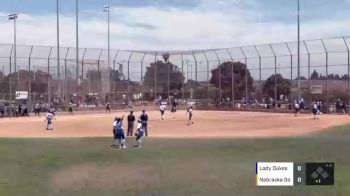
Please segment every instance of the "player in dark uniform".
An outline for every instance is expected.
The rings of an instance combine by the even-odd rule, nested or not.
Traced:
[[[142,114],[140,117],[142,125],[142,127],[144,131],[146,136],[148,136],[148,128],[147,130],[148,122],[148,114],[147,116],[145,109],[144,111],[143,109]]]
[[[193,106],[190,106],[187,110],[188,116],[189,114],[188,119],[188,125],[194,124],[193,120],[192,122],[193,112]]]
[[[0,118],[3,118],[5,113],[5,107],[2,103],[2,105],[0,105]]]
[[[341,101],[341,111],[344,115],[345,113],[346,115],[347,109],[346,105],[344,101]]]
[[[35,115],[40,117],[40,112],[41,108],[39,104],[40,103],[35,104],[34,109],[34,111]]]
[[[134,127],[135,117],[133,114],[133,111],[130,111],[130,113],[127,118],[128,122],[128,125],[127,136],[133,136],[133,131]]]
[[[107,113],[108,110],[109,114],[111,112],[110,107],[110,103],[108,101],[105,107]]]
[[[175,100],[173,100],[172,105],[171,113],[172,112],[176,112],[176,108],[177,104]]]
[[[71,101],[69,105],[69,109],[68,113],[72,115],[73,115],[73,103]]]
[[[17,117],[21,116],[22,112],[22,105],[20,105],[22,104],[18,105],[18,108],[16,112],[16,117]]]
[[[22,116],[28,116],[29,118],[29,114],[28,107],[25,103],[22,108]]]

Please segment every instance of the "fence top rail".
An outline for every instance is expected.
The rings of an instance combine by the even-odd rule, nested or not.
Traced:
[[[286,49],[290,51],[293,56],[294,54],[292,48],[295,48],[291,45],[297,43],[297,41],[289,41],[285,42],[281,42],[261,44],[240,46],[223,48],[204,49],[172,50],[131,50],[111,49],[111,51],[123,52],[132,53],[139,53],[145,55],[158,56],[163,54],[168,53],[173,56],[177,55],[182,56],[201,54],[208,52],[214,52],[230,50],[235,49],[241,50],[242,49],[259,47],[259,50],[271,50],[270,46],[282,47],[286,47]],[[340,37],[333,37],[318,39],[301,40],[306,46],[308,43],[317,42],[324,43],[324,41],[335,40],[341,40],[345,49],[346,47],[346,40],[350,40],[350,36],[344,36]],[[0,57],[9,57],[13,55],[10,50],[5,50],[1,48],[12,47],[14,44],[4,43],[0,43]],[[24,48],[33,48],[34,52],[36,48],[47,48],[47,51],[51,49],[56,48],[55,46],[43,45],[31,45],[17,44],[17,48],[23,47]],[[96,50],[107,51],[107,49],[101,48],[90,48],[82,47],[78,49],[89,50]],[[255,58],[262,57],[269,57],[260,53],[261,54],[248,55],[252,58],[257,57]],[[68,50],[75,50],[75,48],[68,46],[60,47],[60,50],[65,48]],[[320,51],[313,51],[313,49],[308,48],[310,54],[316,54]],[[337,50],[326,50],[329,52],[342,52]],[[18,57],[22,57],[26,58],[26,55],[18,55]],[[276,54],[276,56],[283,56],[283,54]],[[346,48],[343,52],[347,52]],[[325,46],[327,49],[327,42]],[[29,56],[30,52],[28,52],[28,58]],[[276,47],[276,52],[278,49]],[[49,56],[46,58],[50,58]],[[2,54],[7,53],[9,54]]]

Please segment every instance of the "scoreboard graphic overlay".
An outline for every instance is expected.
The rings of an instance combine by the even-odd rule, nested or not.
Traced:
[[[283,162],[256,162],[256,185],[260,187],[279,186],[292,186],[305,185],[310,186],[314,185],[325,186],[329,186],[334,185],[334,175],[335,163],[305,163]]]

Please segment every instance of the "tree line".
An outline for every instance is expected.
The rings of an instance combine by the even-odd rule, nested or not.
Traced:
[[[200,82],[192,80],[187,80],[178,66],[169,61],[171,55],[163,54],[163,61],[159,60],[151,64],[147,68],[142,81],[142,85],[127,79],[123,74],[116,70],[110,70],[110,92],[121,92],[126,93],[129,86],[130,93],[143,92],[149,93],[156,92],[162,95],[163,98],[167,98],[168,91],[172,95],[180,93],[182,91],[187,92],[191,90],[196,91],[197,97],[205,98],[209,91],[217,94],[220,87],[223,98],[224,97],[230,98],[232,94],[232,84],[234,88],[235,99],[241,99],[245,97],[246,90],[250,93],[254,91],[254,80],[246,64],[239,62],[224,62],[216,68],[211,70],[211,77],[209,81],[210,87]],[[32,71],[21,70],[18,72],[6,75],[0,71],[0,93],[5,94],[9,92],[9,82],[11,77],[12,85],[12,89],[23,90],[28,90],[30,86],[32,92],[41,93],[48,93],[48,81],[50,80],[52,84],[51,88],[57,88],[58,81],[48,74],[40,70],[34,72]],[[96,93],[101,92],[102,84],[102,75],[101,71],[93,70],[89,70],[84,77],[79,79],[79,84],[76,84],[76,80],[72,78],[65,78],[67,92],[92,92]],[[274,97],[275,93],[275,80],[277,83],[277,95],[289,95],[291,92],[291,80],[285,78],[280,74],[275,75],[273,74],[263,82],[261,80],[263,96],[267,96]],[[327,76],[321,75],[315,69],[309,78],[313,80],[325,80]],[[329,74],[327,79],[344,80],[348,80],[349,76],[346,74],[342,76],[335,74]],[[307,79],[302,77],[299,79]]]

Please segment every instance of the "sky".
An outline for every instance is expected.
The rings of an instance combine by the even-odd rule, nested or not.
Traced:
[[[179,50],[198,49],[221,48],[275,42],[293,41],[297,40],[296,10],[297,6],[297,0],[108,0],[104,1],[98,0],[79,0],[80,15],[79,38],[81,47],[100,48],[107,48],[107,16],[103,11],[103,5],[108,2],[111,7],[111,48],[120,49],[153,50]],[[19,13],[17,29],[17,40],[19,44],[56,45],[56,0],[0,0],[0,43],[13,43],[13,23],[7,20],[7,15],[11,13]],[[350,35],[350,0],[301,0],[301,39],[315,39]],[[62,46],[75,46],[75,0],[60,0],[60,31],[61,37],[60,42]]]

